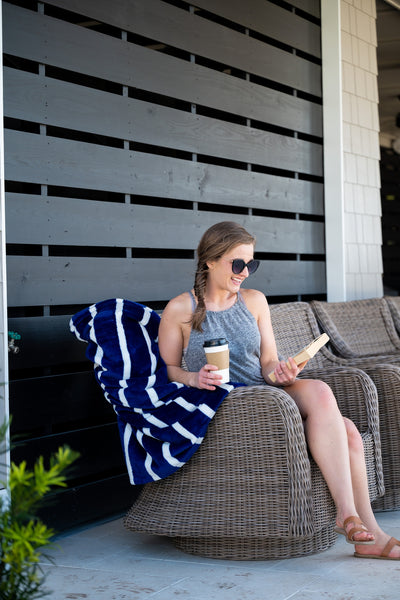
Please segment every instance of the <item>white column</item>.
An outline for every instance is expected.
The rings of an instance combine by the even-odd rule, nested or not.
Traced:
[[[325,222],[326,262],[327,294],[328,301],[346,301],[345,270],[344,196],[343,189],[343,150],[341,48],[340,0],[321,0],[321,29],[322,63],[323,109],[324,168]]]

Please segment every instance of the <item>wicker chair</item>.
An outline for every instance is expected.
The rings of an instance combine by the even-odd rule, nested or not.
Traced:
[[[400,363],[400,339],[395,328],[389,307],[384,298],[374,298],[362,300],[356,300],[345,302],[333,302],[311,301],[311,306],[322,328],[330,337],[331,344],[339,356],[346,358],[379,357],[386,362]]]
[[[166,479],[145,485],[138,499],[124,518],[127,529],[172,537],[175,546],[186,552],[214,558],[244,560],[289,558],[317,552],[329,548],[336,539],[333,529],[335,516],[334,505],[320,471],[308,455],[300,414],[293,400],[281,389],[264,386],[236,388],[227,396],[210,425],[206,436],[200,448],[187,464]]]
[[[400,451],[400,404],[398,400],[400,393],[400,369],[396,364],[396,356],[391,354],[393,363],[387,364],[386,357],[384,362],[379,358],[368,357],[360,358],[344,358],[336,356],[325,345],[308,364],[302,376],[314,376],[312,371],[316,369],[323,370],[344,367],[361,369],[371,378],[375,385],[378,393],[379,425],[385,492],[384,496],[374,500],[373,507],[377,510],[392,510],[400,507],[400,467],[398,459]],[[279,340],[286,339],[291,335],[293,344],[291,348],[287,347],[281,349],[282,354],[286,355],[302,345],[302,341],[309,341],[321,333],[314,313],[309,303],[299,302],[280,306],[279,310],[282,314],[280,321],[286,319],[288,323],[285,327],[287,333],[285,338],[282,331],[275,332]],[[332,385],[343,413],[354,421],[362,432],[362,426],[354,414],[354,400],[352,396],[341,399]],[[359,314],[359,322],[363,323],[364,319]],[[316,303],[310,303],[314,307]]]
[[[397,297],[389,296],[385,296],[384,299],[388,306],[391,314],[396,331],[400,336],[400,297],[396,296]]]
[[[265,386],[237,388],[229,394],[213,419],[201,447],[186,465],[167,479],[145,485],[139,498],[125,517],[125,525],[128,529],[171,537],[177,547],[187,552],[214,558],[241,560],[286,558],[304,555],[327,549],[336,540],[333,531],[335,508],[325,482],[317,466],[308,454],[300,414],[293,400],[281,389]],[[316,376],[328,382],[333,388],[342,406],[348,406],[347,414],[359,425],[363,437],[367,466],[370,496],[374,498],[383,493],[382,471],[380,455],[376,390],[370,379],[360,370],[344,368],[315,372]],[[303,343],[302,337],[295,332],[296,348]],[[277,312],[273,311],[276,323],[280,322]],[[305,334],[304,342],[311,341]]]

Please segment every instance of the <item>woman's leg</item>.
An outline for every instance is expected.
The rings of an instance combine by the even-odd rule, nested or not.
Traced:
[[[352,477],[352,484],[355,503],[358,514],[369,531],[373,532],[376,542],[374,545],[365,546],[359,545],[355,547],[358,554],[373,554],[380,555],[391,536],[385,533],[379,526],[374,515],[369,498],[367,474],[364,455],[364,450],[361,436],[353,422],[348,419],[344,418],[345,427],[347,432],[351,471]],[[389,557],[400,557],[400,546],[395,546],[391,551]]]
[[[363,480],[362,465],[352,455],[352,465],[350,457],[348,435],[345,424],[332,391],[323,381],[300,379],[284,389],[294,400],[299,408],[304,424],[306,438],[311,454],[318,465],[328,486],[337,509],[337,524],[342,527],[346,517],[359,515],[357,508],[352,486],[356,484],[359,497],[358,502],[365,512],[366,516],[370,516],[366,508],[366,500],[361,497],[365,492],[365,484]],[[359,531],[354,535],[354,539],[360,541],[372,541],[374,537],[372,533]],[[346,525],[347,532],[355,525],[351,522]],[[369,504],[368,489],[367,496]]]

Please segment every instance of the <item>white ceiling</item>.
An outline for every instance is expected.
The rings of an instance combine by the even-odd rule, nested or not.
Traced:
[[[377,51],[379,103],[379,111],[381,135],[381,144],[389,147],[393,139],[400,138],[400,0],[376,0],[377,14],[377,38],[378,42]],[[399,120],[397,126],[396,122],[397,115]]]

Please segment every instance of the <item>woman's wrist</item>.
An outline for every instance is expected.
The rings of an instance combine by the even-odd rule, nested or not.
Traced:
[[[189,387],[198,387],[198,373],[188,371],[180,367],[176,366],[171,366],[171,365],[167,367],[168,377],[170,381],[174,381],[185,385]]]
[[[190,387],[198,388],[199,387],[198,382],[198,373],[194,372],[188,372],[189,378],[188,376],[188,381],[187,385]]]
[[[280,386],[276,381],[272,381],[269,377],[269,374],[273,373],[278,363],[273,363],[262,369],[262,374],[264,379],[267,384],[276,387],[280,387]]]

